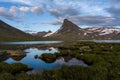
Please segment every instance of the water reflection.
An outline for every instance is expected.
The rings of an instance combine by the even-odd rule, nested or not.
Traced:
[[[31,48],[24,50],[24,52],[27,52],[26,55],[27,56],[15,58],[11,57],[8,59],[4,61],[11,64],[12,63],[14,63],[19,62],[24,64],[28,64],[27,65],[32,67],[34,70],[32,71],[33,73],[36,72],[41,72],[45,70],[43,69],[52,69],[61,67],[63,65],[69,65],[67,66],[76,65],[81,65],[86,67],[88,65],[86,64],[82,61],[80,60],[75,59],[77,58],[72,58],[68,60],[67,61],[66,63],[65,58],[61,57],[58,58],[55,62],[51,63],[47,63],[40,59],[35,59],[34,55],[35,56],[36,55],[40,55],[44,53],[48,53],[55,54],[53,53],[58,52],[58,49],[54,48],[54,49],[49,50],[49,48],[45,50],[46,49]]]
[[[24,55],[20,56],[11,56],[12,59],[16,61],[20,61],[27,55]]]
[[[32,45],[35,44],[51,44],[62,43],[62,41],[24,41],[22,42],[0,42],[0,44],[10,45],[14,45],[27,44],[31,45],[32,43]]]
[[[66,58],[61,57],[61,58],[56,60],[57,64],[58,62],[60,67],[63,65],[71,66],[74,65],[81,65],[85,67],[89,66],[86,64],[81,60],[75,59],[77,58],[73,58],[66,62],[65,59]]]

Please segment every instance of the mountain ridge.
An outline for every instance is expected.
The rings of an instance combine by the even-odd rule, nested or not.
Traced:
[[[59,29],[54,33],[50,35],[50,37],[55,38],[56,37],[58,39],[62,39],[62,40],[67,38],[72,39],[76,39],[77,37],[77,36],[81,35],[81,39],[82,37],[82,35],[81,34],[77,34],[81,31],[82,34],[84,32],[80,30],[82,29],[81,28],[77,26],[77,25],[70,21],[66,19],[64,19],[64,21],[61,27],[59,28],[61,29]]]
[[[22,31],[9,25],[1,20],[0,21],[0,40],[1,42],[8,41],[21,41],[30,40],[34,40],[34,37],[26,33],[25,33]]]
[[[120,28],[102,27],[97,27],[81,28],[77,26],[77,25],[70,21],[66,19],[65,19],[61,27],[55,32],[54,33],[50,31],[46,32],[42,31],[44,32],[40,32],[36,35],[34,34],[32,34],[36,36],[33,37],[33,36],[22,31],[11,26],[4,22],[0,20],[0,42],[9,41],[24,41],[39,40],[120,40]]]
[[[66,19],[65,19],[61,27],[59,28],[61,29],[59,29],[54,33],[48,36],[51,38],[54,38],[62,40],[95,40],[93,39],[100,40],[107,40],[118,39],[116,40],[120,39],[120,28],[106,27],[93,27],[85,28],[83,29],[77,26],[77,25],[70,21]]]

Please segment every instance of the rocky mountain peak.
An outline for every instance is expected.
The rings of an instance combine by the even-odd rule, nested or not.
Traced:
[[[67,34],[65,33],[69,34],[67,33],[72,33],[75,32],[73,33],[79,32],[79,28],[80,29],[78,26],[67,19],[64,19],[64,21],[62,25],[59,30],[56,31],[55,34]]]
[[[61,27],[59,28],[61,29],[59,29],[54,33],[50,36],[52,37],[63,38],[69,38],[67,37],[74,39],[79,35],[81,35],[82,31],[80,31],[81,29],[75,24],[67,19],[64,19],[64,21]]]
[[[66,40],[84,40],[82,39],[87,40],[92,40],[96,39],[100,40],[100,39],[104,40],[111,39],[120,39],[120,28],[112,28],[108,27],[110,28],[106,27],[95,27],[83,28],[83,29],[78,27],[77,25],[67,19],[64,19],[64,21],[61,27],[59,28],[61,29],[59,29],[54,33],[49,36],[52,37],[59,39]]]
[[[69,28],[74,29],[72,28],[76,29],[75,28],[79,29],[79,27],[78,26],[67,19],[64,19],[64,21],[62,27],[63,28],[67,28],[71,29]]]

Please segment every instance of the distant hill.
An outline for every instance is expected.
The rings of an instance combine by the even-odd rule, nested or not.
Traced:
[[[52,31],[49,30],[48,32],[44,31],[35,33],[30,34],[37,37],[46,37],[52,34]]]
[[[65,19],[61,27],[54,33],[46,37],[47,38],[51,39],[66,40],[96,40],[94,39],[99,40],[113,40],[114,38],[114,40],[118,39],[116,40],[120,39],[120,28],[102,27],[92,27],[83,29],[77,26],[77,25],[66,19]]]
[[[0,21],[0,42],[5,41],[23,41],[38,40],[120,40],[120,28],[106,27],[96,27],[84,28],[84,29],[77,26],[77,25],[70,21],[66,19],[65,19],[61,27],[55,32],[54,33],[50,31],[46,32],[38,32],[37,34],[33,34],[34,36],[31,35],[24,32],[9,25],[2,21]]]
[[[24,32],[17,29],[11,26],[0,20],[0,39],[1,43],[3,41],[22,41],[33,40],[36,38],[26,33],[24,33]]]

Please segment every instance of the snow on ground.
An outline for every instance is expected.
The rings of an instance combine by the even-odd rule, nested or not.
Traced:
[[[99,35],[105,35],[113,33],[117,33],[116,34],[120,33],[120,29],[116,28],[105,28],[105,29],[101,31]]]
[[[83,34],[85,35],[87,33],[91,33],[98,32],[100,36],[101,35],[105,35],[113,33],[117,34],[120,33],[120,28],[110,28],[100,27],[102,28],[98,27],[93,27],[91,28],[87,28],[87,31]]]
[[[88,34],[86,33],[84,33],[84,36]]]
[[[53,34],[53,32],[52,32],[50,33],[49,33],[43,36],[43,37],[47,37]]]

